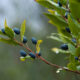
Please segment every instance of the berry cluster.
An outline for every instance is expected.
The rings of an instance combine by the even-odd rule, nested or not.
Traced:
[[[64,17],[66,18],[64,19],[68,19],[68,11],[66,12]],[[58,3],[59,7],[62,7],[62,4],[59,0]]]
[[[63,50],[68,50],[68,44],[63,44],[59,47]],[[71,33],[70,29],[67,27],[64,29],[69,33]],[[74,38],[72,38],[72,42],[76,43],[76,39]],[[79,60],[80,59],[76,56],[75,55],[75,60]]]
[[[29,52],[28,54],[24,50],[20,50],[20,55],[22,56],[20,57],[21,61],[25,61],[26,58],[32,58],[32,59],[35,59],[36,58],[36,54],[38,54],[38,56],[41,56],[41,53],[40,53],[40,48],[39,48],[39,45],[40,43],[39,43],[39,40],[36,40],[36,38],[34,38],[33,36],[31,40],[33,44],[37,46],[36,48],[38,47],[39,51],[36,51],[36,54],[34,52],[32,52],[32,49],[31,52]],[[16,35],[19,35],[20,34],[20,29],[19,28],[15,28],[13,30]],[[22,41],[22,44],[27,44],[27,42],[28,41],[27,38],[25,36],[23,36],[23,41]],[[1,30],[3,34],[7,34],[5,33],[5,28],[2,28]],[[37,45],[38,45],[38,46]]]
[[[68,45],[66,44],[62,44],[60,48],[63,50],[68,50]],[[69,33],[71,33],[70,29],[67,27],[64,29]],[[73,41],[73,40],[72,39],[72,41]]]
[[[15,34],[19,35],[20,33],[20,29],[19,28],[15,28],[12,30],[16,33]],[[27,39],[24,35],[23,39],[23,43],[27,43]],[[1,29],[2,33],[6,34],[5,31],[5,29],[3,28]]]

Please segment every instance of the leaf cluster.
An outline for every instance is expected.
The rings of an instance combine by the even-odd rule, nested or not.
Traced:
[[[47,8],[48,12],[49,13],[44,13],[44,15],[46,15],[49,19],[49,23],[51,23],[51,24],[56,26],[58,31],[58,33],[52,33],[51,36],[47,37],[53,39],[60,42],[68,44],[68,50],[69,56],[68,54],[69,63],[67,65],[68,68],[72,70],[80,70],[80,1],[78,0],[36,0],[39,4]],[[63,50],[57,49],[51,49],[55,52],[58,52],[66,54],[68,52]],[[70,33],[65,29],[68,28],[69,28],[71,32]],[[71,40],[74,39],[76,40],[76,43]],[[75,60],[75,57],[78,57],[78,60]],[[62,4],[62,6],[59,5]]]

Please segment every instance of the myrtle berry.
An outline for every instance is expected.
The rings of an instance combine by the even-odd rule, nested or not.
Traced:
[[[23,43],[27,43],[27,39],[24,35],[23,39]]]
[[[71,33],[70,29],[67,27],[65,28],[68,33]]]
[[[75,57],[75,60],[78,60],[78,57]]]
[[[34,55],[31,51],[29,54],[29,56],[32,56],[30,57],[35,59],[36,55],[35,57],[35,53]]]
[[[2,33],[6,34],[5,33],[5,29],[3,28],[1,29]]]
[[[65,13],[65,18],[68,19],[68,12]]]
[[[20,30],[18,28],[14,28],[13,30],[16,34],[20,34]]]
[[[61,47],[62,50],[68,50],[68,45],[66,44],[62,44]]]
[[[36,38],[32,37],[32,39],[31,39],[33,44],[37,44],[37,42]]]
[[[58,0],[58,3],[59,7],[62,7],[62,5]]]
[[[23,58],[24,57],[28,54],[23,50],[20,50],[20,54]]]
[[[74,38],[73,37],[72,42],[76,43],[76,39]]]
[[[40,53],[39,51],[38,56],[41,56],[41,52]]]

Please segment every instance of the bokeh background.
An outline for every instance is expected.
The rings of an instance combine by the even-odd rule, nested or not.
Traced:
[[[43,41],[43,43],[41,45],[41,52],[43,57],[48,60],[52,62],[53,63],[57,64],[61,66],[66,66],[67,62],[67,60],[63,57],[66,57],[66,55],[58,54],[58,55],[52,52],[51,49],[51,48],[56,47],[60,48],[61,43],[58,42],[50,39],[47,39],[47,36],[54,32],[57,32],[56,27],[54,27],[50,24],[48,23],[48,19],[42,14],[45,12],[47,12],[45,8],[41,6],[33,0],[0,0],[0,29],[4,27],[4,21],[6,17],[9,26],[13,28],[16,27],[20,28],[20,26],[23,20],[26,19],[26,31],[25,35],[28,39],[28,43],[31,48],[35,51],[35,47],[31,42],[31,37],[36,37],[36,39],[42,39]],[[56,72],[57,69],[46,64],[40,60],[33,60],[35,61],[28,60],[25,62],[21,62],[19,59],[20,55],[19,54],[20,49],[24,49],[21,47],[17,46],[13,46],[6,44],[0,42],[0,80],[80,80],[78,75],[75,74],[70,72],[62,71],[58,74]],[[18,38],[21,36],[15,36]]]

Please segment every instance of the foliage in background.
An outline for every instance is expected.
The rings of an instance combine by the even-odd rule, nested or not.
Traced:
[[[20,51],[21,58],[20,56],[21,61],[25,61],[27,59],[34,59],[36,58],[41,60],[47,64],[59,68],[57,71],[57,73],[61,71],[61,70],[65,70],[73,72],[80,74],[80,52],[79,54],[80,48],[80,36],[79,38],[80,34],[79,32],[80,30],[80,19],[79,12],[80,14],[79,9],[80,1],[76,0],[77,1],[73,0],[74,1],[68,0],[70,1],[66,0],[61,0],[63,1],[57,0],[59,1],[55,0],[53,1],[51,0],[35,0],[39,3],[47,8],[48,8],[48,13],[43,13],[50,19],[49,22],[50,23],[56,26],[58,31],[58,33],[51,33],[51,36],[47,37],[53,39],[60,42],[62,42],[65,44],[62,44],[60,49],[56,48],[52,48],[52,51],[56,52],[57,54],[59,53],[68,54],[68,58],[69,64],[68,62],[67,67],[62,67],[55,64],[53,64],[50,62],[44,59],[41,55],[40,49],[40,45],[42,42],[42,40],[36,40],[33,36],[32,39],[31,38],[33,44],[36,45],[36,47],[35,45],[36,51],[34,52],[32,51],[27,44],[27,38],[24,36],[26,23],[25,19],[21,25],[21,29],[20,30],[17,28],[11,29],[13,28],[8,27],[6,19],[5,20],[4,24],[5,28],[1,29],[0,33],[1,37],[0,36],[0,41],[6,43],[13,45],[18,45],[24,47],[27,51],[28,49],[28,54],[23,50]],[[19,35],[19,34],[21,35],[20,40],[21,41],[16,40],[15,34]],[[76,6],[77,10],[76,10],[74,6]]]
[[[68,0],[70,1],[66,0],[36,0],[38,3],[47,8],[48,12],[49,13],[43,13],[50,19],[49,22],[50,23],[56,26],[57,28],[58,33],[52,33],[51,36],[48,37],[57,41],[59,41],[65,43],[66,43],[67,46],[66,47],[64,43],[61,47],[61,49],[56,48],[52,48],[52,52],[53,51],[57,53],[62,53],[66,55],[67,54],[68,54],[67,58],[68,57],[69,64],[68,62],[67,66],[70,70],[74,70],[75,72],[75,70],[80,71],[80,1],[78,0]],[[66,49],[64,48],[67,47]]]

